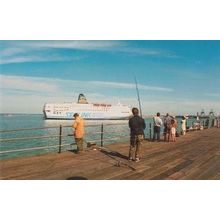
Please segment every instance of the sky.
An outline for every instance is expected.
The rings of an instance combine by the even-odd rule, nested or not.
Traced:
[[[143,113],[147,115],[155,114],[156,112],[178,114],[195,114],[203,109],[208,113],[211,108],[218,114],[220,113],[220,41],[150,41],[145,41],[0,41],[0,103],[1,101],[0,113],[42,113],[44,103],[65,102],[76,102],[79,93],[83,93],[89,102],[102,102],[114,104],[121,103],[131,107],[138,106],[137,95],[135,88],[134,77],[137,77],[141,100]]]

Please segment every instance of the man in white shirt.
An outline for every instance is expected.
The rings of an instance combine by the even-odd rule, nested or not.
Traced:
[[[163,124],[163,123],[160,117],[160,113],[158,113],[156,114],[158,115],[153,117],[154,125],[154,131],[153,140],[154,142],[156,138],[158,142],[159,140],[160,142],[160,137],[161,127]]]

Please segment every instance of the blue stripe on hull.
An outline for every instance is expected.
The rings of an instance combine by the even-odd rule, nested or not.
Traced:
[[[121,118],[82,118],[85,120],[125,120],[130,118],[128,117],[125,117]],[[45,120],[73,120],[73,118],[45,118]]]

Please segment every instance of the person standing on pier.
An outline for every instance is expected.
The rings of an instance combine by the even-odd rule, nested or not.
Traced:
[[[160,114],[159,111],[155,117],[153,117],[154,125],[154,131],[153,140],[154,142],[157,137],[157,141],[160,141],[160,137],[161,127],[163,124],[163,123],[160,117]]]
[[[167,140],[169,143],[169,139],[171,126],[170,127],[172,118],[169,114],[168,112],[164,118],[164,139],[165,143]]]
[[[184,116],[182,116],[181,125],[182,131],[182,135],[185,135],[186,133],[186,117]]]
[[[220,117],[218,117],[217,120],[217,128],[220,128]]]
[[[74,116],[75,120],[73,126],[74,130],[75,128],[74,135],[77,147],[77,153],[81,152],[82,150],[83,152],[83,138],[85,133],[84,128],[84,120],[80,117],[78,113],[75,113]]]
[[[139,116],[139,111],[137,108],[133,108],[132,110],[133,116],[129,121],[130,133],[130,144],[129,157],[129,161],[134,161],[139,162],[141,157],[141,146],[144,139],[144,129],[147,127],[143,118]]]
[[[175,119],[173,119],[172,118],[171,123],[170,138],[169,138],[171,142],[176,142],[176,134],[177,124]]]

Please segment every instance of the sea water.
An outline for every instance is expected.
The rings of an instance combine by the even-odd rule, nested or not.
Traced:
[[[73,122],[72,120],[44,120],[43,115],[39,114],[0,114],[0,131],[1,138],[0,147],[0,151],[8,151],[22,149],[36,148],[45,147],[45,149],[37,149],[29,151],[13,152],[0,154],[0,159],[4,159],[18,157],[35,155],[44,154],[50,152],[58,152],[59,146],[59,142],[60,126],[62,126],[62,147],[62,151],[71,150],[75,149],[72,126]],[[91,120],[85,121],[86,126],[85,130],[86,130],[85,142],[94,142],[98,145],[101,145],[101,126],[103,123],[104,133],[103,137],[105,146],[113,143],[129,141],[129,133],[128,120]],[[145,134],[145,138],[149,138],[153,136],[153,118],[145,118],[146,125]],[[187,125],[191,126],[196,119],[187,119]],[[178,119],[178,127],[177,131],[181,132],[181,126],[180,119]],[[27,130],[23,130],[19,131],[19,129],[29,129]],[[9,139],[18,138],[15,140],[9,140]],[[27,140],[23,139],[27,137]],[[163,128],[161,130],[162,133]]]

